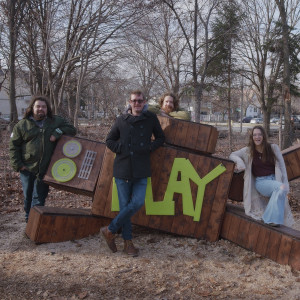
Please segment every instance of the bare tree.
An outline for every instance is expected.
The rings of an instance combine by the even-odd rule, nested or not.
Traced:
[[[280,56],[277,51],[274,51],[274,45],[273,41],[276,40],[277,32],[275,29],[276,15],[276,5],[269,0],[265,1],[251,0],[243,3],[245,12],[244,25],[244,30],[242,34],[240,50],[240,58],[243,64],[244,70],[243,74],[252,85],[262,109],[264,126],[269,133],[269,127],[271,110],[277,99],[275,95],[276,89],[278,86],[278,80],[280,69],[282,65],[282,61]]]
[[[280,13],[281,24],[282,30],[282,37],[283,59],[283,69],[282,92],[282,96],[284,103],[284,110],[285,124],[284,129],[283,140],[280,146],[284,149],[292,145],[293,135],[293,127],[291,123],[291,94],[290,87],[291,83],[290,72],[290,48],[289,43],[290,27],[288,24],[288,4],[293,5],[290,7],[293,15],[298,15],[297,18],[298,18],[300,10],[298,1],[291,1],[290,3],[286,3],[290,1],[279,0],[275,0]]]
[[[1,1],[1,5],[6,18],[8,29],[9,53],[8,64],[9,88],[10,110],[10,116],[11,126],[18,122],[18,115],[16,103],[16,58],[18,50],[18,43],[17,43],[21,26],[23,22],[24,16],[26,13],[25,9],[28,1],[16,0],[9,0],[5,1]]]
[[[162,2],[169,7],[174,14],[182,31],[183,37],[186,40],[189,57],[188,61],[189,61],[188,67],[190,67],[190,71],[188,71],[191,76],[191,82],[194,92],[195,120],[196,122],[200,122],[200,113],[201,103],[203,95],[203,91],[207,74],[208,67],[213,57],[212,58],[209,51],[210,33],[210,22],[214,12],[220,2],[217,0],[201,1],[196,0],[184,2],[173,0],[162,0]]]
[[[171,91],[180,96],[180,88],[182,87],[183,59],[184,53],[186,46],[186,42],[182,40],[182,36],[178,32],[180,28],[173,14],[168,7],[159,3],[152,12],[151,9],[137,24],[133,31],[127,33],[126,39],[128,45],[123,52],[124,56],[129,60],[131,65],[135,65],[140,71],[136,72],[138,77],[140,74],[146,74],[145,71],[141,72],[141,69],[147,68],[147,80],[141,78],[142,85],[147,94],[153,93],[160,94],[164,91]],[[138,38],[138,43],[134,42]]]
[[[78,77],[77,92],[77,99],[75,113],[75,123],[77,123],[76,115],[79,109],[80,96],[82,83],[87,73],[97,67],[100,61],[101,53],[110,50],[108,46],[104,47],[113,37],[120,28],[131,25],[139,16],[135,13],[139,6],[140,1],[130,1],[104,0],[102,1],[88,0],[57,1],[53,0],[46,1],[34,0],[31,3],[31,14],[29,17],[35,26],[26,26],[24,36],[32,38],[27,40],[26,57],[28,66],[33,66],[32,74],[37,75],[40,67],[43,71],[39,73],[42,77],[38,82],[38,89],[42,89],[41,92],[49,95],[55,112],[61,112],[65,110],[63,106],[65,95],[65,88],[73,74],[77,73]],[[36,80],[31,82],[36,85]]]

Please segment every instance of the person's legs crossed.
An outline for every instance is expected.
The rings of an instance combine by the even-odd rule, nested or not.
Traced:
[[[266,197],[269,197],[269,201],[267,206],[263,215],[263,221],[266,223],[283,224],[284,215],[285,201],[288,189],[283,183],[276,181],[274,174],[269,176],[259,177],[256,180],[256,188],[259,193]]]
[[[137,179],[130,181],[115,178],[118,191],[120,210],[119,214],[117,215],[111,223],[108,228],[112,233],[116,233],[121,226],[122,228],[122,237],[126,240],[131,240],[132,236],[131,223],[130,218],[143,206],[145,198],[147,183],[147,178]]]

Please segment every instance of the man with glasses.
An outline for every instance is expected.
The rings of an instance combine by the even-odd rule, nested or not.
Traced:
[[[132,244],[132,234],[131,217],[144,205],[147,183],[147,177],[151,177],[150,160],[150,153],[154,151],[164,143],[165,137],[157,117],[154,113],[147,111],[146,101],[142,92],[138,90],[131,92],[129,103],[132,110],[118,117],[106,138],[106,144],[108,148],[116,154],[114,162],[113,171],[118,192],[119,204],[120,209],[119,213],[112,221],[109,226],[100,229],[111,251],[116,252],[115,234],[122,228],[122,236],[124,240],[124,252],[131,256],[138,256],[138,249]],[[153,134],[155,139],[151,140]]]

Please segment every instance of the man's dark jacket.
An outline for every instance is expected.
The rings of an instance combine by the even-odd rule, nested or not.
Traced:
[[[106,139],[106,144],[108,148],[116,154],[113,170],[114,177],[124,179],[133,179],[151,177],[150,158],[150,153],[154,151],[164,143],[165,137],[157,117],[154,113],[147,111],[138,116],[133,116],[127,113],[118,117],[111,129]],[[154,135],[155,139],[151,141],[152,134]]]
[[[59,139],[62,134],[71,135],[75,135],[76,131],[75,127],[68,123],[66,120],[59,116],[54,116],[51,118],[47,118],[44,123],[43,128],[40,128],[33,119],[27,118],[21,120],[14,126],[9,145],[10,155],[10,161],[12,166],[15,171],[19,171],[24,165],[31,173],[38,174],[41,178],[46,172],[56,145],[56,142],[51,142],[49,137],[52,135],[56,137],[56,141]]]

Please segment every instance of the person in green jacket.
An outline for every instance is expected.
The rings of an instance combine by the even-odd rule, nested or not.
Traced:
[[[23,190],[24,200],[25,219],[27,223],[31,207],[38,206],[43,206],[49,191],[49,186],[42,180],[48,167],[58,139],[64,134],[74,136],[76,133],[76,128],[70,124],[63,118],[59,116],[53,115],[48,99],[44,96],[33,96],[28,108],[27,108],[23,119],[18,122],[14,127],[11,135],[9,144],[10,162],[13,169],[20,172],[20,177]]]

